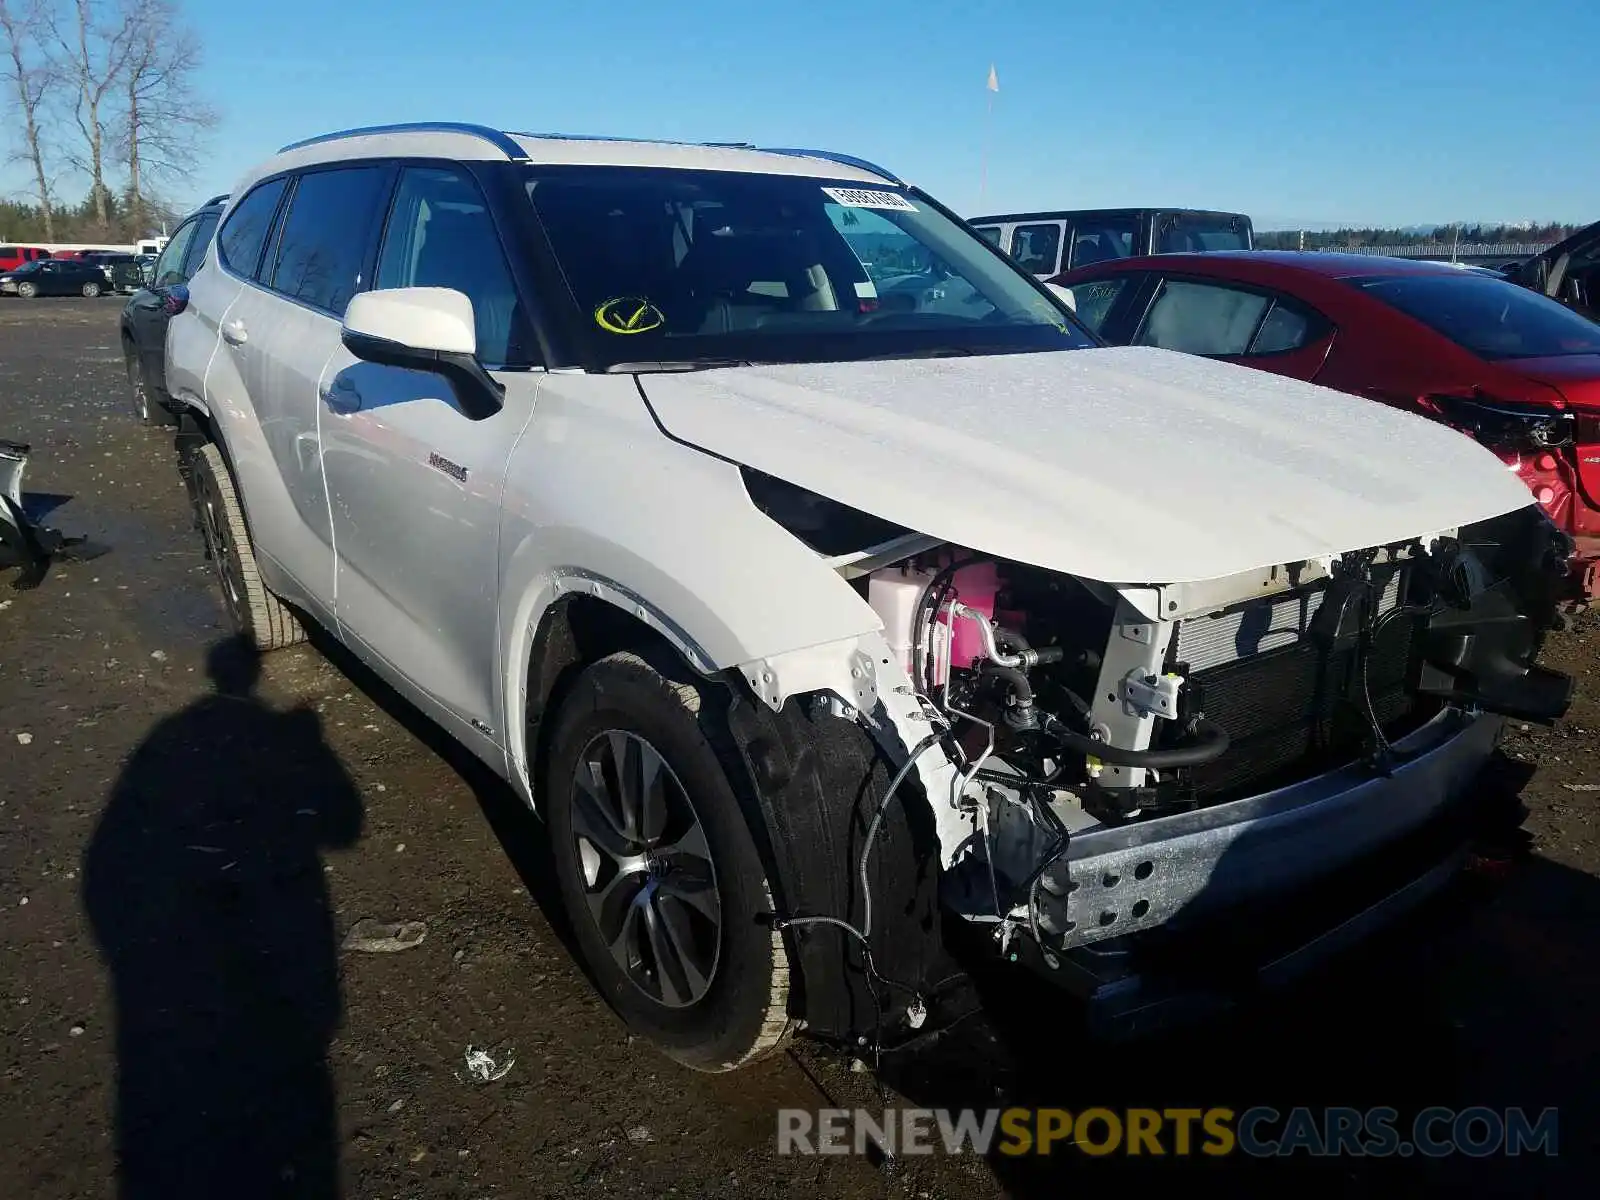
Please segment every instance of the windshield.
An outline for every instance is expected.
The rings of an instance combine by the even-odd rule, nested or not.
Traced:
[[[35,273],[40,269],[41,265],[44,260],[34,260],[16,267],[7,273],[14,275],[19,275]]]
[[[1381,301],[1427,325],[1464,348],[1490,360],[1574,355],[1600,353],[1600,325],[1541,295],[1511,283],[1474,272],[1444,275],[1419,275],[1353,279],[1348,281]]]
[[[1082,348],[1094,343],[1062,306],[967,228],[907,190],[794,176],[661,169],[533,167],[527,188],[579,313],[587,355],[601,369],[649,363],[717,365],[728,362],[813,362],[939,354],[981,354]]]
[[[1242,250],[1251,250],[1250,223],[1242,216],[1227,214],[1168,214],[1161,219],[1156,247],[1156,253],[1210,252]]]

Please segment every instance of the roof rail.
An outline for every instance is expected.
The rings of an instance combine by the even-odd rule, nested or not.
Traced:
[[[688,142],[675,139],[657,139],[637,137],[573,134],[544,132],[540,133],[519,133],[518,136],[557,140],[575,140],[605,142],[634,142],[645,144],[748,150],[791,156],[816,158],[849,166],[878,175],[890,182],[903,186],[903,181],[881,166],[858,157],[822,150],[760,147],[750,142],[738,141]]]
[[[354,128],[316,136],[280,147],[279,153],[310,146],[358,136],[416,132],[455,133],[476,137],[495,147],[513,161],[527,161],[527,153],[513,138],[504,132],[476,124],[449,122],[419,122]]]
[[[870,161],[858,157],[826,150],[762,147],[763,152],[793,156],[815,158],[830,161],[876,174],[894,184],[904,186],[904,182],[888,170]]]
[[[223,193],[212,197],[206,201],[199,207],[203,208],[212,206],[226,201],[229,197],[229,193]]]

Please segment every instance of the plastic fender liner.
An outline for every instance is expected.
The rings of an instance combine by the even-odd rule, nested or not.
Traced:
[[[867,829],[897,768],[858,723],[834,715],[811,698],[792,697],[776,712],[736,685],[728,713],[729,728],[763,818],[754,832],[773,869],[778,917],[832,916],[860,927],[864,915],[858,869]],[[927,999],[955,969],[944,954],[938,898],[940,846],[927,796],[913,771],[887,809],[875,842],[868,875],[873,891],[872,957],[879,976],[894,983],[879,985],[885,1036],[918,993]],[[878,1018],[861,945],[847,932],[826,924],[790,928],[791,961],[799,964],[803,1016],[811,1034],[844,1041],[876,1036]]]

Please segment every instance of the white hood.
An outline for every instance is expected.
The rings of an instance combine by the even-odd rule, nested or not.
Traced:
[[[1111,583],[1190,582],[1432,534],[1527,506],[1533,497],[1500,460],[1466,436],[1424,418],[1346,394],[1234,365],[1150,348],[1098,348],[1055,353],[718,369],[642,376],[643,387],[660,422],[677,438],[909,529],[994,555]]]

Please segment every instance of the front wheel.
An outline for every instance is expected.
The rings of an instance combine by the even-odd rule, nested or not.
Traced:
[[[151,398],[151,391],[132,345],[128,344],[125,349],[125,360],[133,411],[136,418],[143,425],[153,427],[163,427],[175,424],[176,420],[164,406]]]
[[[98,298],[101,294],[103,289],[100,284],[93,282],[88,282],[82,285],[82,295],[87,298]]]
[[[768,877],[728,774],[702,723],[704,694],[696,685],[668,678],[636,654],[617,653],[586,668],[556,714],[542,789],[559,886],[584,966],[600,993],[631,1029],[686,1066],[705,1071],[728,1071],[781,1047],[789,1037],[789,965],[781,935],[771,928],[773,902]]]
[[[215,567],[231,623],[261,651],[277,649],[305,641],[305,632],[296,615],[264,586],[259,573],[245,520],[228,467],[216,445],[208,442],[194,452],[192,466],[199,521],[207,552]]]
[[[36,284],[29,282],[24,282],[18,285],[18,296],[24,299],[30,299],[37,298],[39,294],[38,289]]]

